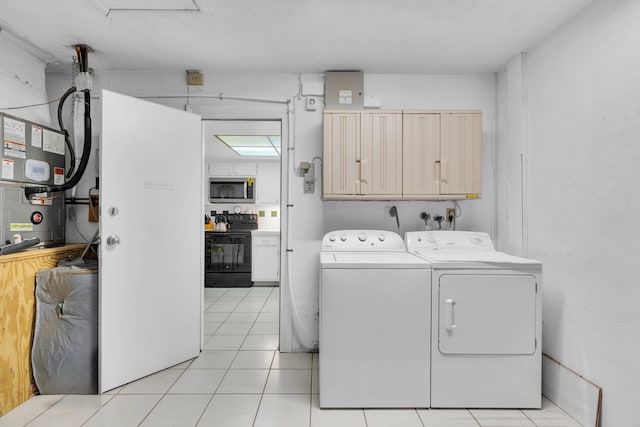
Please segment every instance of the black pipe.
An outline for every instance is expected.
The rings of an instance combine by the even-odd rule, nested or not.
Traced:
[[[77,170],[73,177],[62,185],[49,187],[24,187],[25,195],[29,200],[31,195],[36,193],[57,192],[63,192],[76,186],[79,182],[84,173],[89,160],[91,149],[91,135],[92,131],[90,111],[90,95],[89,91],[84,91],[84,106],[85,110],[84,115],[84,143],[82,157]]]
[[[64,103],[69,95],[70,95],[76,91],[76,87],[73,86],[65,92],[61,98],[59,103],[57,112],[58,118],[58,122],[61,130],[64,134],[65,140],[70,156],[70,165],[68,170],[66,174],[66,178],[69,178],[72,174],[75,167],[76,160],[75,157],[75,151],[70,141],[69,134],[65,128],[63,122],[62,115],[62,111]]]
[[[91,104],[90,92],[87,88],[84,92],[84,140],[83,151],[79,166],[72,178],[63,184],[58,186],[40,186],[34,187],[28,186],[24,188],[24,193],[28,201],[32,194],[41,193],[46,193],[63,192],[74,187],[78,184],[84,173],[90,157],[91,149],[92,126],[91,123]],[[84,73],[89,72],[87,59],[89,47],[82,45],[76,45],[75,48],[78,55],[79,67],[79,72]],[[70,91],[70,88],[65,95]],[[61,98],[61,103],[64,101]]]

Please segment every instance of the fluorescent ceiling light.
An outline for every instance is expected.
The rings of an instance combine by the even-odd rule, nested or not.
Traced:
[[[114,12],[139,12],[143,11],[150,12],[203,12],[212,15],[211,11],[202,7],[198,4],[201,0],[114,0],[89,0],[96,8],[106,16]]]
[[[216,135],[216,137],[239,155],[244,156],[277,157],[280,155],[281,143],[280,135],[265,136],[267,135]]]

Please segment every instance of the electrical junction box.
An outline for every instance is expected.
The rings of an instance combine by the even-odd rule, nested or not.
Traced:
[[[195,86],[203,86],[204,84],[204,74],[198,71],[187,71],[187,81],[188,85]]]
[[[363,100],[364,96],[363,85],[363,73],[360,71],[329,71],[325,73],[325,108],[331,110],[362,110],[364,105]]]

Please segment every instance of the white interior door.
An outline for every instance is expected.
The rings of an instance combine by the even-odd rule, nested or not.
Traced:
[[[108,91],[102,91],[101,181],[100,186],[101,210],[100,230],[101,240],[100,275],[99,372],[101,393],[197,356],[200,350],[203,279],[203,190],[203,153],[200,116]]]

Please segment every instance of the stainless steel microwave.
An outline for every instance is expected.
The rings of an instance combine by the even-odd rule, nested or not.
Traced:
[[[210,178],[209,185],[209,199],[211,203],[255,203],[255,195],[256,181],[254,177],[221,177],[219,178]]]

